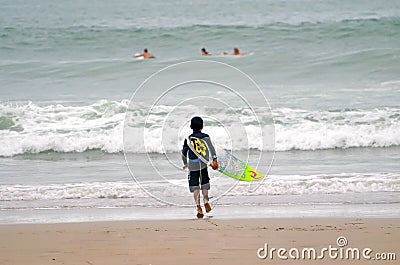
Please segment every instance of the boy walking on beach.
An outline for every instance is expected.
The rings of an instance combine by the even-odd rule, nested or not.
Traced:
[[[185,138],[182,151],[182,159],[184,164],[183,169],[189,168],[188,180],[189,184],[189,190],[193,193],[197,208],[197,217],[201,219],[204,215],[200,203],[200,188],[203,196],[204,205],[206,212],[210,212],[211,208],[209,201],[208,192],[210,188],[209,177],[208,175],[207,164],[200,160],[198,156],[193,152],[189,146],[189,144],[196,150],[203,150],[206,154],[206,146],[200,141],[195,139],[200,139],[206,143],[209,150],[209,154],[213,159],[211,166],[214,170],[218,169],[218,165],[216,153],[210,139],[209,135],[201,132],[203,128],[203,121],[201,117],[192,117],[190,126],[193,132],[188,138],[190,142],[190,144]]]

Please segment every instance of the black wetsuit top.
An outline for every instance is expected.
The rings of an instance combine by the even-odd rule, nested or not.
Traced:
[[[185,138],[182,150],[182,160],[185,165],[188,164],[187,157],[188,155],[189,161],[189,168],[191,171],[190,166],[190,162],[192,161],[198,163],[200,162],[204,164],[204,163],[200,161],[198,157],[189,147],[187,141]],[[201,132],[202,131],[194,131],[189,137],[189,138],[194,137],[204,140],[207,144],[209,149],[209,154],[210,154],[212,158],[216,158],[216,153],[214,148],[211,142],[209,135]]]

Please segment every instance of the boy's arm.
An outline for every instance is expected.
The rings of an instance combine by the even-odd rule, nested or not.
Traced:
[[[183,169],[189,168],[188,167],[187,156],[188,150],[189,152],[189,147],[187,143],[187,141],[185,138],[183,146],[181,153],[183,164],[184,164]]]
[[[210,156],[213,160],[217,159],[217,157],[215,149],[212,143],[210,138],[209,137],[205,137],[203,140],[205,141],[209,149],[209,152]]]
[[[214,147],[212,143],[210,138],[209,137],[205,137],[207,138],[204,138],[208,146],[211,158],[213,159],[211,166],[214,170],[218,169],[219,165],[218,164],[216,152]]]

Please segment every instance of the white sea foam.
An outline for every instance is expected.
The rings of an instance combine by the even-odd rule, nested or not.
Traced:
[[[24,105],[0,104],[0,116],[9,121],[0,131],[0,144],[2,147],[0,150],[0,156],[10,156],[27,153],[37,153],[46,151],[67,152],[81,152],[92,149],[99,149],[110,153],[122,151],[122,126],[128,101],[116,102],[112,102],[104,100],[88,106],[70,106],[56,105],[40,106],[30,103]]]
[[[134,181],[126,182],[122,181],[116,182],[101,182],[73,183],[38,185],[0,185],[0,201],[27,201],[50,200],[79,199],[114,199],[139,198],[150,197],[147,192],[150,192],[155,196],[160,196],[164,199],[182,196],[189,196],[186,186],[186,179],[167,182],[150,182],[141,184],[147,191],[143,191]],[[268,195],[296,195],[329,194],[364,193],[377,192],[400,192],[400,179],[398,174],[381,173],[359,174],[355,173],[349,174],[344,174],[322,175],[311,175],[307,176],[295,175],[269,176],[255,192],[250,192],[248,183],[241,182],[230,191],[229,195],[237,196]],[[226,191],[231,182],[212,182],[212,190],[213,194],[222,194],[221,191]],[[167,189],[167,193],[163,192]]]
[[[65,152],[82,152],[93,149],[97,149],[109,153],[121,152],[123,148],[123,130],[125,115],[128,105],[127,99],[120,102],[103,100],[90,105],[80,106],[50,105],[41,106],[31,103],[18,105],[7,103],[0,104],[0,156],[6,157],[21,154],[31,154],[48,151]],[[273,109],[273,115],[275,122],[275,147],[276,151],[297,150],[309,150],[358,147],[387,147],[400,145],[400,108],[386,108],[374,109],[346,109],[313,111],[301,109],[283,108]],[[271,133],[271,120],[261,116],[261,126],[245,111],[240,111],[204,109],[211,116],[218,115],[218,119],[227,127],[225,129],[214,123],[206,124],[205,131],[211,135],[213,140],[223,146],[229,146],[228,132],[235,141],[234,150],[260,149],[259,135]],[[125,150],[135,153],[156,152],[177,152],[181,146],[181,139],[173,132],[168,130],[167,126],[183,126],[178,124],[164,124],[165,118],[174,119],[169,114],[174,109],[174,115],[179,115],[187,110],[184,106],[179,109],[168,106],[160,106],[148,117],[146,126],[133,120],[129,129],[130,135],[144,135],[144,139],[138,139],[132,136],[130,142],[126,143]],[[133,110],[135,114],[142,117],[148,114],[141,112],[142,107],[138,106]],[[146,150],[136,147],[144,145],[139,143],[145,141]]]
[[[147,197],[144,191],[132,182],[96,182],[94,183],[71,183],[61,184],[39,185],[0,185],[1,194],[0,195],[0,201],[23,201],[46,200],[75,199],[108,198],[106,199],[128,198]]]
[[[339,148],[364,147],[383,147],[396,146],[400,145],[400,109],[396,108],[387,108],[367,110],[347,110],[325,111],[311,111],[281,108],[274,112],[276,133],[276,150],[281,151],[294,149],[303,150],[309,150]]]
[[[398,174],[376,173],[365,174],[351,173],[352,174],[342,173],[343,174],[319,175],[313,175],[303,176],[299,175],[279,176],[268,176],[268,178],[254,193],[254,195],[258,194],[281,195],[294,195],[327,194],[363,193],[378,192],[400,192],[400,180]],[[243,195],[247,190],[249,188],[243,185],[232,192],[233,195]]]

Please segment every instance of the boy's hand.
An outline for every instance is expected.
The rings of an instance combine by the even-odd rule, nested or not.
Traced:
[[[183,166],[183,170],[188,169],[188,165],[187,164]]]
[[[218,159],[214,159],[211,165],[209,166],[211,166],[213,170],[217,170],[219,167],[217,160]]]

